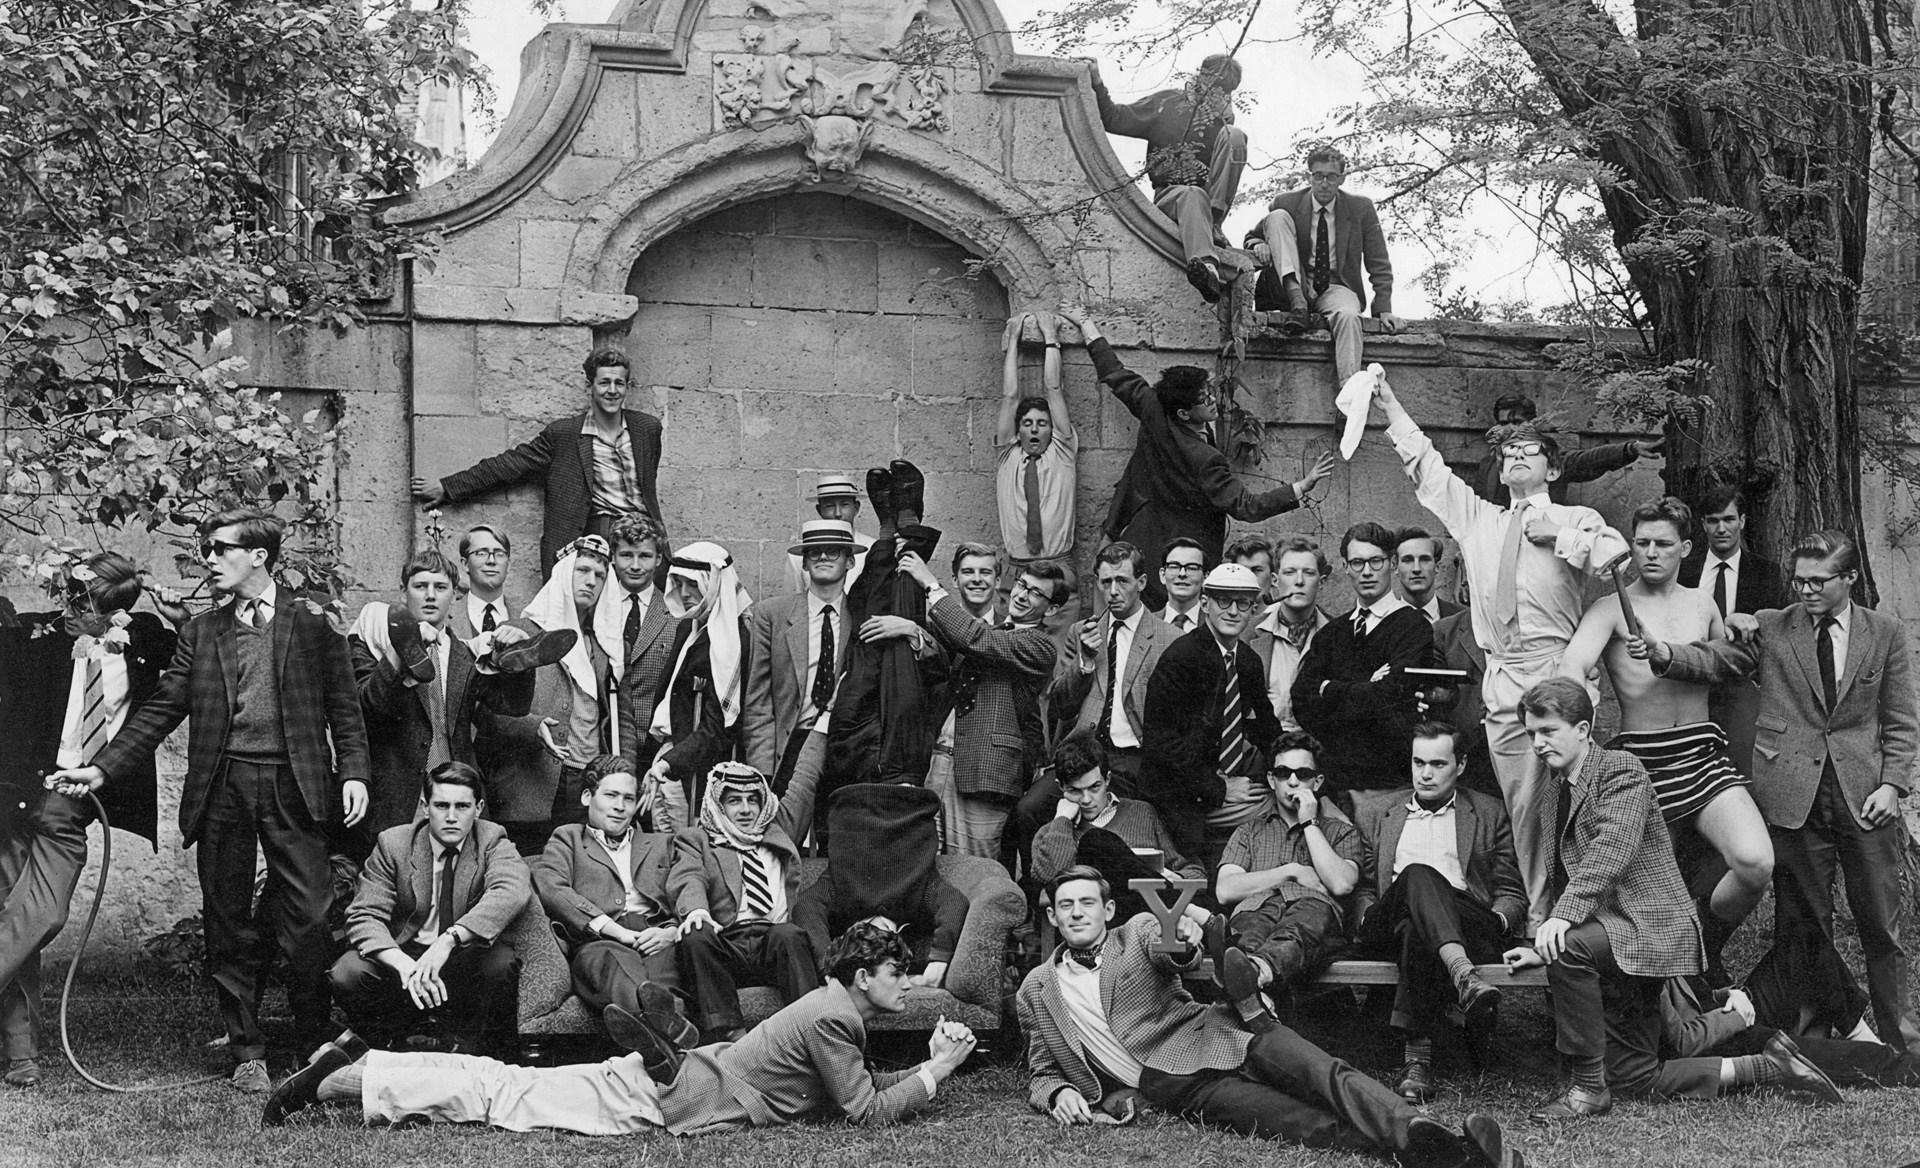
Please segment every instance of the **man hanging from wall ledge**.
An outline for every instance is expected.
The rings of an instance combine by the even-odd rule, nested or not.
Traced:
[[[661,518],[655,482],[661,449],[661,422],[653,415],[624,407],[631,380],[629,357],[616,349],[604,348],[593,351],[583,362],[589,401],[585,414],[552,421],[534,438],[433,483],[419,476],[411,480],[411,492],[424,506],[435,508],[476,498],[499,488],[538,479],[546,492],[540,564],[554,564],[562,547],[585,533],[608,537],[617,519],[638,513]]]

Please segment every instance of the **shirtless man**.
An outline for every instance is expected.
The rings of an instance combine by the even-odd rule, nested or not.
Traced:
[[[1646,660],[1646,640],[1685,644],[1724,636],[1722,620],[1709,593],[1678,584],[1679,566],[1690,550],[1691,511],[1682,501],[1669,497],[1639,507],[1631,517],[1631,552],[1640,579],[1625,590],[1637,626],[1624,614],[1618,595],[1607,595],[1588,608],[1561,660],[1560,675],[1585,683],[1597,664],[1605,664],[1621,707],[1621,732],[1607,747],[1632,752],[1648,769],[1665,822],[1678,840],[1684,826],[1713,846],[1728,869],[1714,887],[1702,915],[1711,979],[1721,972],[1720,953],[1735,928],[1756,905],[1771,881],[1773,853],[1766,825],[1750,793],[1748,781],[1731,762],[1725,734],[1708,715],[1709,687],[1655,676]]]

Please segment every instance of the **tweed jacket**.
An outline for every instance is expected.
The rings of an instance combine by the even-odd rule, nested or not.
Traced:
[[[353,902],[346,912],[349,943],[364,957],[414,941],[432,911],[437,874],[431,829],[424,820],[383,830],[361,872]],[[532,893],[527,868],[500,825],[478,818],[455,859],[455,899],[461,910],[454,922],[473,934],[478,941],[491,944],[525,907]]]
[[[27,824],[43,801],[51,796],[42,780],[56,768],[72,683],[74,636],[66,632],[61,612],[21,613],[19,625],[0,628],[0,726],[10,738],[9,748],[0,752],[0,819]],[[127,721],[153,694],[175,650],[176,635],[151,613],[133,613],[123,654],[128,680]],[[149,754],[96,792],[113,826],[156,842],[157,838],[157,797],[154,761]]]
[[[1908,793],[1920,735],[1920,711],[1916,710],[1911,664],[1902,625],[1894,617],[1853,605],[1849,621],[1848,653],[1837,687],[1837,704],[1827,710],[1819,674],[1816,624],[1802,604],[1760,612],[1758,645],[1726,640],[1671,646],[1673,658],[1663,675],[1680,681],[1719,682],[1741,675],[1754,675],[1760,682],[1760,710],[1755,722],[1753,794],[1768,823],[1791,830],[1805,824],[1826,766],[1831,763],[1856,821],[1867,796],[1880,784],[1892,785],[1903,797]]]
[[[1671,840],[1644,767],[1633,755],[1591,744],[1571,793],[1566,782],[1547,775],[1548,794],[1536,804],[1540,840],[1545,840],[1545,863],[1554,900],[1549,916],[1575,924],[1596,919],[1606,931],[1617,966],[1628,975],[1661,978],[1696,974],[1705,966],[1700,924],[1674,857]],[[1573,799],[1564,835],[1555,831],[1561,800]]]
[[[1105,649],[1094,655],[1095,663],[1092,672],[1081,672],[1077,631],[1069,630],[1069,641],[1059,658],[1048,692],[1050,707],[1059,710],[1077,705],[1078,710],[1073,729],[1075,733],[1092,731],[1098,726],[1112,692]],[[1149,681],[1165,649],[1178,637],[1174,630],[1155,613],[1143,609],[1127,652],[1122,689],[1121,708],[1138,741],[1144,741],[1146,697]],[[1113,619],[1110,612],[1101,617],[1100,627],[1104,636],[1112,636]]]
[[[1202,955],[1197,947],[1181,959],[1152,950],[1160,935],[1160,924],[1151,914],[1143,913],[1109,931],[1099,957],[1100,995],[1108,1025],[1117,1040],[1144,1066],[1173,1076],[1241,1068],[1252,1036],[1224,1005],[1204,1006],[1193,1001],[1181,977],[1197,965]],[[1028,1037],[1029,1103],[1045,1114],[1060,1091],[1072,1086],[1092,1105],[1103,1097],[1098,1081],[1086,1059],[1084,1045],[1057,983],[1059,963],[1065,959],[1063,943],[1039,966],[1029,972],[1017,992],[1017,1010],[1022,1030]]]
[[[1528,905],[1524,884],[1519,872],[1509,818],[1502,799],[1456,786],[1454,801],[1456,841],[1468,897],[1481,907],[1501,914],[1511,927],[1524,922]],[[1394,883],[1394,861],[1410,814],[1408,808],[1414,797],[1411,786],[1392,793],[1390,797],[1358,807],[1355,826],[1359,829],[1365,857],[1360,891],[1356,896],[1354,921],[1361,921],[1370,905],[1385,896]]]
[[[316,825],[336,824],[342,816],[341,785],[351,780],[371,784],[370,755],[346,640],[315,607],[281,587],[271,625],[281,716],[289,763],[309,816]],[[189,721],[188,760],[178,817],[184,845],[199,841],[215,783],[224,776],[225,749],[238,676],[234,605],[229,602],[188,622],[179,634],[173,659],[150,696],[94,761],[111,782],[151,766],[151,754],[183,720]]]
[[[1042,747],[1038,717],[1038,697],[1057,659],[1058,647],[1044,625],[1000,629],[968,614],[957,598],[946,594],[928,609],[928,626],[953,657],[950,686],[955,712],[953,782],[960,795],[1016,797],[1024,792]]]
[[[1127,540],[1140,548],[1151,566],[1160,564],[1168,541],[1183,535],[1201,543],[1209,563],[1221,558],[1228,516],[1252,523],[1296,508],[1300,502],[1287,482],[1263,492],[1250,491],[1235,473],[1227,455],[1167,413],[1149,383],[1123,365],[1105,338],[1097,338],[1087,346],[1101,381],[1138,421],[1138,433],[1131,457],[1116,487],[1103,528],[1108,540]]]
[[[745,613],[743,642],[747,653],[741,723],[742,754],[746,762],[770,777],[775,774],[782,755],[810,698],[814,678],[808,673],[808,658],[819,633],[817,622],[810,622],[807,592],[759,599]],[[843,600],[834,632],[835,683],[845,672],[851,641],[850,606]]]
[[[1334,254],[1331,258],[1332,280],[1347,287],[1364,302],[1367,298],[1361,272],[1372,286],[1371,314],[1377,316],[1392,311],[1393,274],[1385,237],[1372,199],[1338,190],[1332,205]],[[1270,210],[1286,210],[1293,222],[1301,267],[1300,277],[1303,288],[1310,288],[1314,248],[1313,238],[1318,211],[1311,189],[1302,189],[1280,195],[1271,202]]]
[[[1413,687],[1400,669],[1436,665],[1432,627],[1422,612],[1401,606],[1376,623],[1364,636],[1356,635],[1352,612],[1333,618],[1315,634],[1296,674],[1291,697],[1294,716],[1323,746],[1317,761],[1328,776],[1327,791],[1395,789],[1406,781],[1412,730],[1419,719]],[[1371,679],[1382,665],[1396,672],[1378,682]]]
[[[874,1126],[896,1122],[925,1107],[931,1101],[921,1077],[913,1070],[872,1073],[865,1063],[866,1024],[846,987],[830,980],[751,1029],[740,1041],[699,1047],[688,1052],[673,1082],[660,1090],[659,1105],[665,1127],[677,1136],[781,1125],[823,1107],[834,1107],[855,1125]]]
[[[582,822],[557,826],[541,854],[530,867],[534,891],[550,920],[565,930],[570,945],[576,947],[595,938],[589,923],[601,915],[618,918],[626,904],[626,890],[609,852],[587,834],[589,829]],[[663,833],[646,833],[633,831],[628,875],[637,895],[649,904],[645,915],[651,924],[673,924],[673,902],[666,888],[673,854],[673,836]]]
[[[656,588],[635,640],[628,653],[620,683],[619,704],[619,742],[623,756],[634,762],[640,774],[650,765],[659,744],[651,737],[650,728],[657,702],[674,664],[673,650],[680,637],[680,623],[668,612],[662,593]]]
[[[553,421],[532,439],[440,480],[449,502],[460,503],[493,490],[533,479],[541,480],[545,495],[540,564],[543,572],[551,568],[561,547],[586,531],[591,514],[593,466],[591,434],[584,432],[585,413]],[[642,500],[650,516],[661,518],[656,486],[663,430],[658,418],[640,411],[624,410],[626,429],[634,454]]]
[[[1222,805],[1226,787],[1218,772],[1225,667],[1224,654],[1211,631],[1204,625],[1181,637],[1165,650],[1148,685],[1143,744],[1142,793],[1159,803],[1192,803],[1209,809]],[[1234,646],[1246,738],[1258,757],[1254,775],[1264,775],[1281,729],[1270,702],[1263,700],[1267,690],[1257,654],[1242,641]]]
[[[428,708],[431,684],[403,685],[400,670],[383,655],[378,655],[357,637],[348,637],[362,713],[367,730],[374,778],[366,827],[372,834],[412,821],[418,806],[420,781],[431,755],[433,728]],[[478,766],[473,715],[480,710],[511,717],[528,714],[534,694],[534,673],[485,675],[476,671],[472,652],[458,636],[449,636],[444,693],[445,713],[443,731],[450,760]]]

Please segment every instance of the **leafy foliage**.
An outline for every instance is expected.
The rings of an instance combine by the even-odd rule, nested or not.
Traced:
[[[97,543],[128,523],[185,542],[202,516],[239,502],[275,508],[295,525],[287,559],[294,582],[336,591],[344,581],[332,519],[328,410],[287,417],[275,397],[249,389],[229,331],[235,322],[258,318],[282,329],[348,330],[361,318],[363,299],[384,294],[395,264],[424,245],[376,222],[375,200],[410,187],[421,154],[413,142],[412,93],[426,77],[468,83],[471,60],[454,38],[464,2],[417,10],[406,0],[36,0],[0,10],[0,391],[6,437],[0,465],[0,571],[25,566],[37,548],[81,532]]]

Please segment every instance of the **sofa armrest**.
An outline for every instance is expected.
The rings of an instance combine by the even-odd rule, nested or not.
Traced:
[[[943,986],[958,999],[989,1010],[997,1010],[1002,996],[1006,939],[1026,916],[1024,899],[1017,885],[998,863],[977,856],[941,855],[936,859],[938,874],[968,899],[968,913]]]

